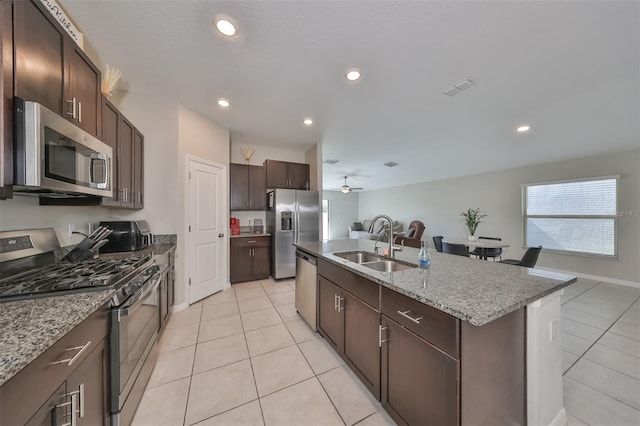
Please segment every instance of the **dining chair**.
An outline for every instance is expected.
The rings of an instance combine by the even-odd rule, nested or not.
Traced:
[[[521,260],[513,259],[506,259],[499,262],[502,263],[530,268],[533,268],[537,262],[537,260],[542,249],[542,245],[537,247],[529,247],[523,256]]]
[[[455,244],[449,243],[442,241],[442,251],[445,253],[457,255],[462,256],[469,257],[470,255],[468,247],[462,244]]]
[[[443,252],[442,244],[443,236],[433,236],[432,239],[433,237],[434,246],[437,252]]]
[[[487,258],[491,257],[495,263],[496,257],[498,257],[502,260],[501,253],[502,255],[502,248],[486,248],[482,249],[482,248],[477,247],[469,253],[476,256],[476,258],[482,257]],[[500,241],[502,241],[502,239],[498,237],[488,237],[480,236],[477,238],[482,239]]]

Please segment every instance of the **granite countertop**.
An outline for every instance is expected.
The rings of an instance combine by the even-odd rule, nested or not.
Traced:
[[[66,295],[57,295],[35,299],[0,303],[0,346],[2,350],[0,354],[0,386],[6,382],[18,372],[43,353],[67,333],[87,318],[111,298],[114,292],[111,288],[107,290],[84,292]],[[161,256],[177,247],[174,243],[153,245],[141,250],[132,252],[104,253],[100,254],[100,259],[123,259],[137,255],[144,255]]]
[[[241,233],[238,235],[230,235],[230,238],[243,238],[256,237],[260,237],[271,236],[271,234],[269,233]]]
[[[379,272],[331,254],[346,251],[364,251],[373,252],[375,241],[349,239],[324,242],[304,242],[295,245],[311,254],[329,261],[392,290],[405,295],[474,325],[480,326],[488,323],[565,287],[576,281],[575,276],[469,258],[441,253],[428,249],[432,259],[430,270],[414,268],[393,272]],[[405,247],[403,252],[396,253],[396,259],[417,264],[419,249]],[[387,247],[388,243],[378,244],[381,248]]]
[[[0,385],[2,385],[39,356],[75,327],[87,318],[110,299],[114,292],[113,290],[104,290],[41,298],[37,299],[0,303],[0,346],[2,350],[0,354]]]

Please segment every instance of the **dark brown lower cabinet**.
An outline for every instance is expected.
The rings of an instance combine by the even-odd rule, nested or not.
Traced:
[[[109,416],[108,393],[109,382],[108,369],[108,346],[107,341],[109,309],[108,303],[64,336],[56,343],[0,387],[0,425],[16,425],[20,424],[56,426],[65,424],[84,425],[106,425]]]
[[[353,371],[374,396],[380,399],[380,351],[378,339],[380,316],[379,312],[355,296],[323,277],[319,275],[319,327],[321,332],[338,353],[342,356]]]
[[[233,283],[249,281],[268,278],[270,274],[270,237],[266,236],[230,238],[230,282]]]
[[[381,400],[384,408],[399,425],[454,425],[459,424],[458,360],[451,357],[429,343],[383,315],[382,320],[382,385]]]

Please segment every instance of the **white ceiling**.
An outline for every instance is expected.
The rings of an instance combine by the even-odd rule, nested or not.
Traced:
[[[122,70],[124,87],[160,91],[230,129],[233,142],[305,150],[315,143],[322,143],[323,158],[341,160],[323,168],[324,188],[338,189],[349,174],[348,184],[367,190],[636,148],[640,147],[640,24],[640,2],[526,1],[522,2],[378,1],[61,1],[83,33],[87,45],[99,54],[98,61]],[[211,25],[216,14],[224,14],[234,19],[240,32],[233,38],[224,38]],[[467,77],[478,84],[453,98],[441,93]],[[346,81],[343,74],[352,66],[362,70],[362,79],[355,83]],[[516,134],[514,128],[521,123],[531,123],[532,131],[525,135]],[[230,99],[231,107],[225,111],[215,104],[218,97]],[[304,117],[313,117],[314,125],[308,129],[301,123]],[[401,164],[391,169],[382,165],[389,160]]]

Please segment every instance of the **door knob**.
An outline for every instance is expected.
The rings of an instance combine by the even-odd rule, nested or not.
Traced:
[[[223,238],[224,237],[224,233],[219,233],[218,236],[219,238]]]

